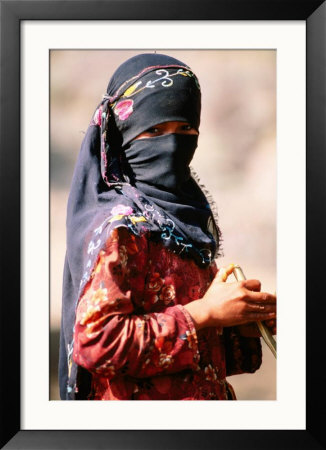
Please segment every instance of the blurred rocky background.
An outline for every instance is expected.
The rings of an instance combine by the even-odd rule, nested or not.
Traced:
[[[275,292],[276,286],[276,51],[260,50],[199,50],[159,50],[158,53],[166,53],[179,59],[189,65],[199,78],[202,91],[202,117],[200,131],[199,146],[192,164],[202,182],[211,193],[217,203],[220,227],[223,234],[223,257],[218,260],[219,266],[233,262],[241,265],[247,277],[260,279],[263,290]],[[50,328],[51,332],[50,365],[51,378],[50,399],[59,399],[57,373],[63,262],[65,253],[65,220],[67,199],[74,166],[82,139],[95,109],[105,92],[108,81],[116,68],[129,57],[154,50],[134,51],[52,50],[50,54],[50,161],[51,267]],[[263,363],[261,369],[254,374],[232,376],[229,380],[234,387],[239,400],[276,400],[276,361],[268,349],[263,343]]]

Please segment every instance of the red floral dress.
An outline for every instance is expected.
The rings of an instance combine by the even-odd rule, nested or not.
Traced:
[[[192,260],[182,259],[159,243],[151,242],[146,235],[139,237],[129,233],[127,229],[121,227],[114,230],[100,253],[91,277],[78,304],[74,338],[74,359],[77,364],[87,369],[92,375],[92,388],[88,399],[101,400],[179,400],[206,400],[235,398],[232,388],[226,380],[227,375],[245,372],[254,372],[261,365],[261,348],[259,339],[243,338],[238,335],[235,328],[229,329],[206,328],[196,332],[192,319],[183,305],[202,297],[211,283],[217,270],[215,264],[203,269],[198,267]]]

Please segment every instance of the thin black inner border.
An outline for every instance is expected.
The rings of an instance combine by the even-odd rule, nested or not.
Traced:
[[[5,297],[11,301],[1,301],[1,368],[0,372],[1,400],[1,446],[13,436],[16,437],[4,448],[129,448],[195,448],[322,448],[326,445],[324,430],[325,412],[325,398],[323,361],[323,333],[325,326],[325,303],[323,299],[323,276],[325,272],[323,259],[326,191],[324,180],[326,163],[325,146],[325,41],[325,2],[320,0],[282,1],[277,0],[212,2],[207,0],[187,2],[187,8],[182,0],[178,3],[170,0],[162,4],[155,1],[136,0],[91,2],[87,1],[29,1],[1,0],[1,165],[1,203],[3,210],[1,225],[2,284]],[[303,431],[149,431],[43,431],[19,431],[20,403],[20,328],[19,321],[20,299],[19,273],[16,262],[20,249],[20,188],[19,111],[20,85],[19,47],[20,34],[19,25],[21,20],[50,20],[220,20],[306,20],[307,30],[307,240],[306,244],[307,274],[307,429]],[[155,2],[155,11],[150,7]],[[304,253],[304,243],[300,242],[302,248]]]

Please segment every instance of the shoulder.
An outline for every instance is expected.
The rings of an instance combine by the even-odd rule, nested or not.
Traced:
[[[105,245],[107,252],[110,248],[119,247],[123,245],[128,246],[128,250],[132,253],[136,251],[141,246],[147,246],[149,237],[148,236],[148,232],[140,235],[137,235],[130,231],[126,226],[120,226],[111,231],[106,241],[106,245]]]
[[[121,226],[111,231],[101,252],[103,258],[103,255],[107,262],[114,262],[117,264],[121,264],[124,266],[131,263],[139,263],[148,254],[148,232],[141,235],[136,235],[130,231],[127,227]]]

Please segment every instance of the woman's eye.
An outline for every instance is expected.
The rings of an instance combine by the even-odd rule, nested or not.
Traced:
[[[145,133],[156,134],[160,131],[158,130],[160,129],[153,127],[151,128],[145,131],[147,132]]]
[[[182,126],[182,129],[186,131],[188,131],[192,129],[191,125],[190,124],[186,124]]]

